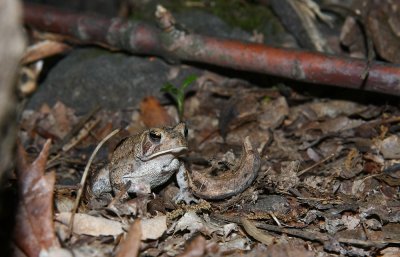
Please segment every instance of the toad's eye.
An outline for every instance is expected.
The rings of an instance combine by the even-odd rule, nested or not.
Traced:
[[[188,136],[188,130],[186,126],[185,126],[184,131],[184,135],[186,139]]]
[[[161,133],[159,132],[154,131],[150,131],[149,136],[151,140],[152,141],[156,143],[159,143],[161,139]]]

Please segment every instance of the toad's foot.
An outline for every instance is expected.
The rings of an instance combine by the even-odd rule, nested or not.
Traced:
[[[181,190],[173,199],[175,203],[179,203],[183,201],[183,202],[187,204],[194,203],[198,203],[199,200],[194,197],[188,190],[184,190],[184,191]]]

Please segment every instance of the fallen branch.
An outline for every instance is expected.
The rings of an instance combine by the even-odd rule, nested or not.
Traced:
[[[261,223],[255,223],[254,226],[258,228],[278,233],[286,234],[290,236],[301,238],[306,240],[318,242],[322,244],[329,242],[332,238],[322,233],[314,231],[310,231],[288,228],[283,228],[278,226]],[[400,245],[400,240],[366,240],[343,238],[335,238],[340,243],[362,247],[367,248],[382,248],[388,245]],[[225,221],[230,222],[234,222],[243,225],[242,220],[238,217],[231,216],[218,214],[212,214],[211,217],[216,219]]]
[[[24,4],[25,11],[24,18],[26,24],[40,30],[66,35],[79,40],[83,43],[105,45],[130,52],[134,54],[157,55],[165,58],[206,63],[241,70],[263,73],[311,83],[337,86],[384,93],[395,95],[400,95],[400,67],[383,63],[373,62],[368,65],[366,60],[353,59],[297,50],[273,48],[262,44],[248,43],[232,40],[221,39],[194,34],[189,34],[175,29],[167,13],[162,13],[158,15],[159,22],[164,31],[143,22],[127,22],[117,18],[107,19],[92,15],[85,15],[59,10],[50,7],[28,4]]]

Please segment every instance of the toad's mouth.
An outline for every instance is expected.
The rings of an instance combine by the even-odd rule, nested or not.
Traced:
[[[141,161],[147,161],[152,159],[158,156],[166,154],[173,154],[177,156],[181,155],[183,152],[187,151],[188,147],[184,146],[185,147],[178,147],[164,150],[153,154],[148,156],[144,156],[138,157]]]

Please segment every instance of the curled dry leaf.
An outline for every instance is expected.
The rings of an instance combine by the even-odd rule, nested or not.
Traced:
[[[244,141],[242,154],[241,158],[233,171],[229,171],[219,176],[212,176],[209,174],[205,175],[198,171],[193,170],[189,177],[189,181],[190,187],[195,195],[204,199],[223,199],[237,194],[242,192],[249,187],[257,176],[260,165],[260,157],[257,150],[254,149],[248,137],[246,137]]]
[[[244,228],[248,234],[258,241],[266,245],[271,245],[274,243],[275,239],[274,237],[270,235],[263,232],[256,227],[252,222],[245,218],[241,218],[241,222]]]
[[[17,248],[29,256],[38,256],[42,251],[47,251],[51,248],[56,248],[60,246],[55,234],[53,219],[53,190],[55,179],[55,174],[51,173],[45,174],[46,163],[51,143],[49,139],[45,144],[40,154],[34,162],[28,165],[26,162],[26,152],[20,145],[18,152],[19,156],[17,164],[18,189],[19,197],[18,210],[16,218],[16,226],[14,232],[14,242]]]
[[[61,42],[53,41],[49,40],[45,40],[37,43],[28,47],[21,61],[22,64],[26,64],[29,63],[48,57],[58,54],[60,54],[70,50],[72,48],[69,46]]]

